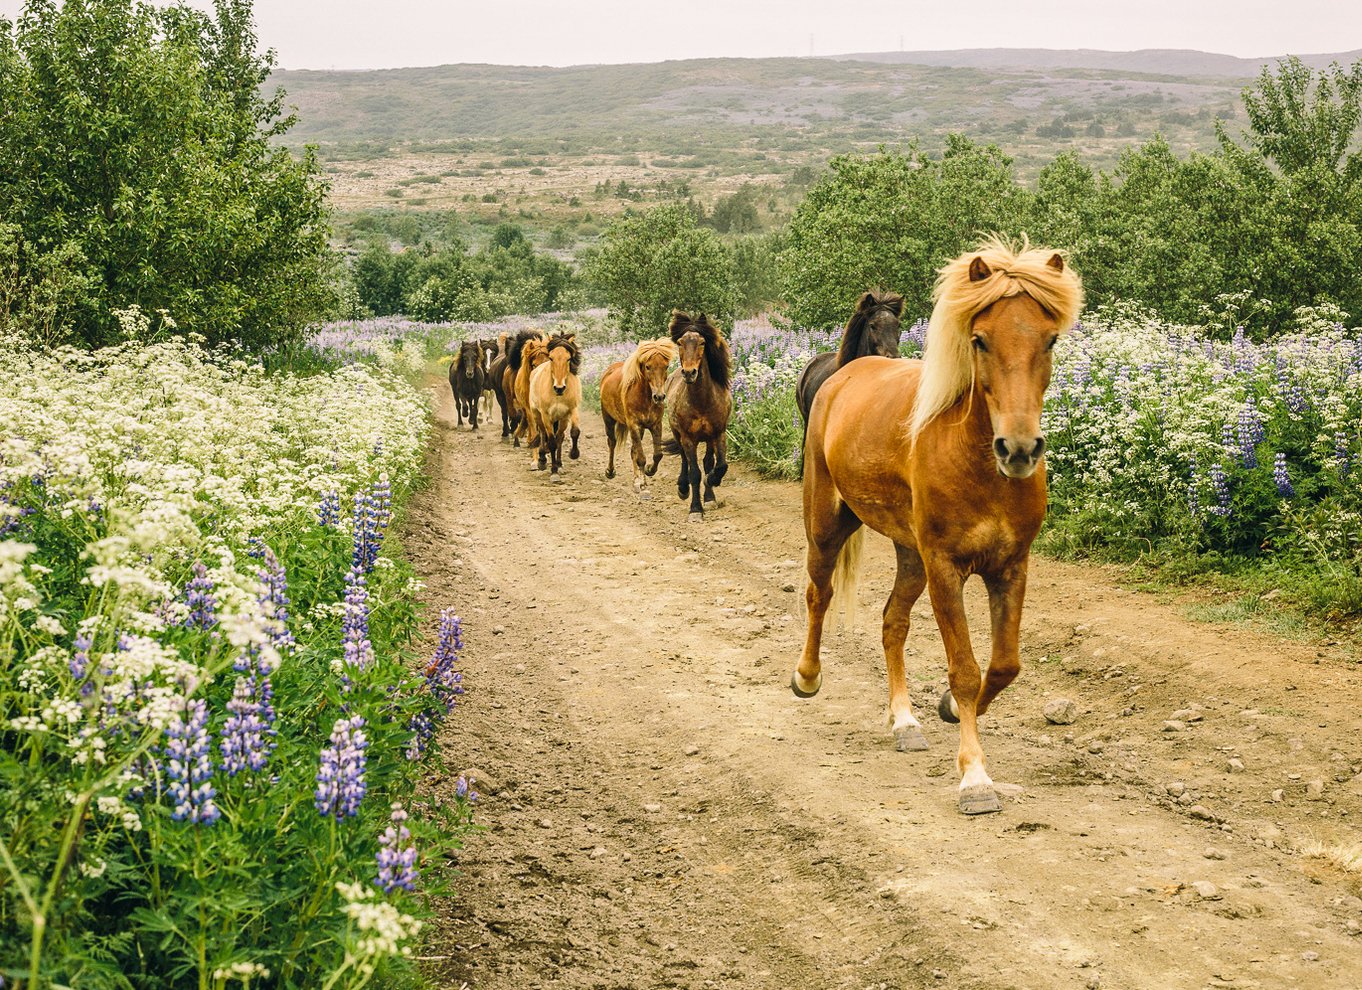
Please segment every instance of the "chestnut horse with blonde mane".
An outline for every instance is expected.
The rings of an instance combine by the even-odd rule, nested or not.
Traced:
[[[647,479],[655,474],[662,455],[661,437],[669,365],[676,357],[676,345],[668,338],[640,342],[625,361],[612,364],[603,375],[600,385],[600,401],[609,453],[606,478],[615,477],[615,452],[617,444],[630,436],[634,487],[641,497],[648,497]],[[643,432],[646,428],[652,433],[653,453],[651,464],[646,462],[643,446]]]
[[[667,387],[667,399],[670,406],[669,423],[674,438],[664,443],[664,451],[681,454],[682,462],[678,478],[678,497],[691,497],[690,513],[693,520],[703,518],[699,445],[705,444],[703,501],[715,502],[713,489],[719,486],[728,468],[726,453],[726,429],[732,411],[730,351],[720,329],[710,323],[704,313],[694,319],[679,310],[674,310],[669,328],[670,339],[677,345],[680,367],[670,376]]]
[[[503,415],[503,438],[510,435],[516,447],[520,447],[520,438],[526,418],[526,410],[518,404],[516,384],[524,355],[524,349],[531,341],[542,340],[543,336],[540,331],[527,329],[520,331],[508,342],[506,360],[501,371],[502,392],[505,400],[502,411]]]
[[[562,446],[565,433],[570,432],[572,444],[569,456],[574,460],[580,456],[578,443],[580,434],[579,411],[581,396],[580,370],[581,354],[573,333],[554,333],[545,345],[546,361],[531,372],[529,380],[528,403],[531,420],[531,434],[538,439],[537,470],[543,470],[547,459],[552,480],[560,480],[557,476],[562,467]]]
[[[519,361],[515,368],[513,390],[515,412],[519,420],[513,435],[515,446],[519,446],[522,436],[526,441],[526,446],[531,447],[531,469],[538,469],[536,450],[539,440],[529,405],[530,380],[532,372],[548,360],[547,339],[542,333],[537,332],[525,341],[519,353]]]
[[[978,719],[1020,670],[1019,631],[1030,547],[1045,515],[1047,491],[1040,417],[1056,340],[1075,323],[1083,303],[1082,283],[1057,252],[1022,245],[1015,249],[994,237],[940,269],[923,361],[867,357],[850,362],[827,381],[812,405],[805,449],[803,500],[807,547],[807,639],[790,685],[799,697],[811,697],[821,686],[820,641],[828,608],[852,609],[865,525],[889,537],[895,544],[898,574],[883,613],[882,643],[888,670],[890,723],[899,751],[926,749],[927,743],[912,710],[905,673],[904,646],[914,603],[927,588],[948,659],[949,686],[937,709],[944,720],[959,723],[960,810],[967,815],[1001,810],[978,735]],[[963,600],[963,584],[972,573],[982,576],[990,601],[992,651],[986,674],[981,676],[970,641]]]

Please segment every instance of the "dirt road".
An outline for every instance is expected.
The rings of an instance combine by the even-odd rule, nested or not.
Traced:
[[[932,748],[926,753],[897,753],[885,725],[887,698],[877,619],[895,570],[889,541],[871,537],[859,628],[832,636],[825,647],[824,688],[816,700],[797,701],[786,686],[802,637],[803,543],[797,486],[732,471],[704,524],[689,523],[666,458],[649,502],[634,496],[627,473],[606,482],[601,424],[584,416],[583,456],[553,485],[491,431],[456,430],[447,388],[433,382],[438,411],[429,464],[433,484],[416,499],[404,538],[435,606],[455,605],[465,620],[467,696],[446,737],[450,778],[471,767],[482,779],[481,823],[460,861],[457,896],[437,925],[429,965],[441,986],[479,988],[1045,988],[1362,987],[1362,878],[1299,849],[1362,843],[1362,666],[1334,649],[1188,622],[1177,609],[1115,586],[1104,571],[1034,559],[1023,632],[1023,672],[982,723],[991,775],[1012,788],[1001,814],[966,819],[956,811],[955,728],[935,720],[935,702],[945,686],[945,657],[924,595],[907,644],[913,696]],[[1071,698],[1078,714],[1072,725],[1047,724],[1041,709],[1054,698]],[[982,588],[971,584],[975,645],[987,642]]]

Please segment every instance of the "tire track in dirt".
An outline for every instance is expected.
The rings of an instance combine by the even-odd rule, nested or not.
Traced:
[[[883,722],[886,700],[877,616],[894,574],[889,541],[871,538],[860,627],[830,638],[821,696],[801,703],[785,687],[802,638],[803,543],[797,486],[731,472],[707,521],[693,525],[674,495],[675,458],[664,459],[651,501],[639,502],[626,479],[604,480],[604,444],[596,416],[584,415],[583,460],[568,463],[562,485],[528,470],[528,453],[497,443],[496,432],[455,430],[448,390],[431,380],[438,407],[426,490],[414,501],[404,539],[433,606],[454,605],[465,618],[467,699],[448,729],[449,779],[471,766],[492,783],[477,816],[487,827],[461,855],[457,894],[432,941],[433,972],[445,985],[479,987],[1262,987],[1362,985],[1362,907],[1355,879],[1288,851],[1304,841],[1355,842],[1362,809],[1362,681],[1354,660],[1313,646],[1184,621],[1174,609],[1115,587],[1101,570],[1035,559],[1023,628],[1023,674],[989,713],[983,738],[995,779],[1022,786],[999,815],[966,820],[955,811],[955,730],[934,720],[946,666],[925,596],[908,641],[910,684],[932,748],[925,754],[897,754]],[[1073,726],[1050,726],[1040,715],[1045,700],[1072,697],[1081,713]],[[971,594],[975,643],[986,641],[983,594]]]

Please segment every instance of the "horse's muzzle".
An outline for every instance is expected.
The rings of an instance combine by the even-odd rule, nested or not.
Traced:
[[[555,385],[553,388],[555,394],[560,396],[564,394],[567,386],[559,386]]]
[[[665,402],[665,392],[653,392],[652,397],[653,402],[660,405]]]
[[[698,378],[698,368],[691,370],[684,370],[681,372],[686,383],[691,384],[695,383]]]
[[[1045,449],[1045,438],[1041,436],[1030,438],[995,437],[993,446],[999,472],[1008,478],[1023,479],[1029,477],[1033,474]]]

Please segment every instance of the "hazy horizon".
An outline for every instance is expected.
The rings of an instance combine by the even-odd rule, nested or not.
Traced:
[[[560,0],[511,0],[497,4],[395,0],[380,5],[367,0],[257,0],[255,14],[260,44],[277,50],[280,68],[358,71],[470,63],[540,66],[647,63],[705,58],[744,57],[829,56],[875,52],[1015,48],[1128,52],[1149,49],[1183,49],[1246,58],[1345,52],[1362,48],[1362,4],[1344,8],[1331,0],[1304,0],[1286,7],[1272,0],[1217,0],[1191,5],[1182,0],[1152,0],[1138,7],[1093,4],[1090,0],[1034,0],[1020,17],[1014,0],[980,0],[950,7],[922,0],[846,0],[836,6],[804,0],[697,0],[685,9],[643,9],[620,0],[565,3]],[[17,17],[22,0],[0,0],[0,17]],[[191,0],[192,6],[211,10],[211,0]]]

